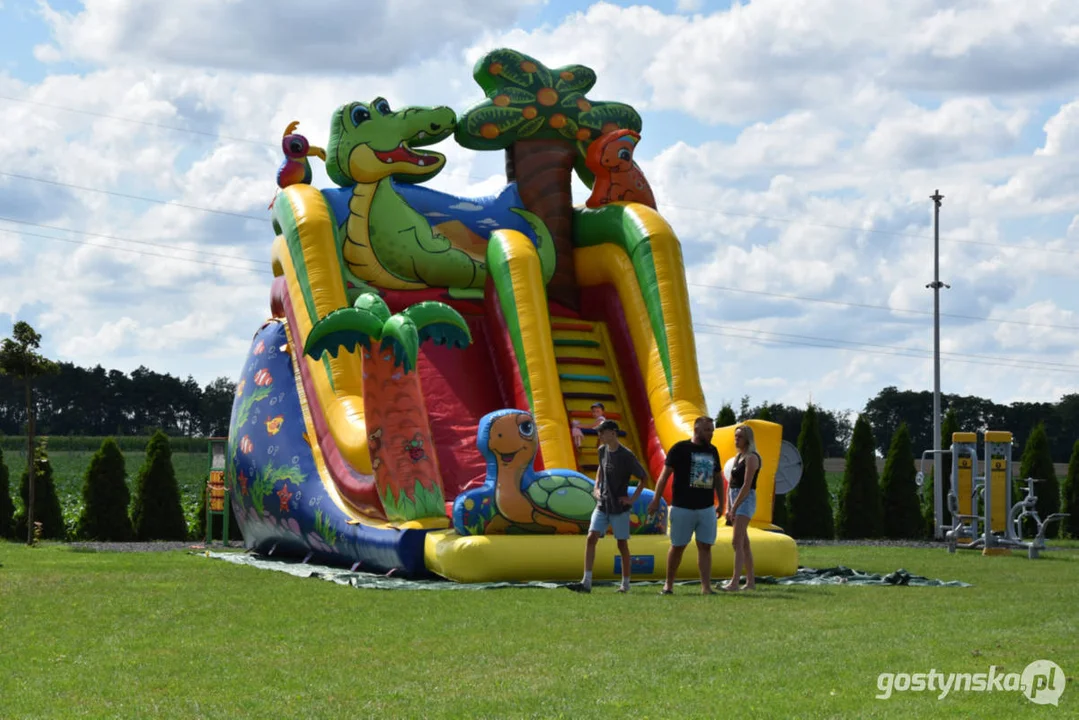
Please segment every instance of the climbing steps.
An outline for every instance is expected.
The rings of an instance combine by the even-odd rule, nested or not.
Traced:
[[[636,424],[627,400],[627,394],[605,325],[598,322],[552,318],[552,336],[561,388],[567,413],[567,422],[578,419],[585,435],[578,457],[578,471],[594,477],[597,467],[597,435],[591,427],[593,423],[591,405],[598,401],[604,404],[606,418],[617,421],[621,430],[621,442],[636,454],[645,466]]]

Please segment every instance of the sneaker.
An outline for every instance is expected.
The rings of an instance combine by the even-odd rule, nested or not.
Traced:
[[[585,585],[581,582],[574,582],[564,586],[568,589],[575,592],[584,593],[591,593],[591,588]]]

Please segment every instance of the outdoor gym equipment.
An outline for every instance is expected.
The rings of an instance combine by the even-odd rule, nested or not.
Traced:
[[[1067,517],[1066,513],[1054,513],[1042,520],[1037,512],[1034,484],[1042,479],[1028,478],[1025,497],[1012,505],[1013,470],[1012,465],[1012,433],[1005,431],[986,431],[984,437],[985,474],[978,475],[977,434],[969,432],[953,433],[951,448],[939,451],[953,456],[950,487],[947,497],[947,508],[952,517],[952,525],[944,524],[941,511],[935,516],[936,528],[942,532],[952,554],[959,548],[983,550],[983,554],[1005,554],[1014,548],[1026,549],[1029,558],[1038,558],[1040,550],[1045,549],[1045,530],[1050,523]],[[1025,542],[1022,537],[1022,519],[1032,517],[1038,528],[1032,542]],[[936,451],[926,450],[922,457],[923,468],[927,456]],[[925,472],[918,472],[918,484],[922,485]],[[941,483],[936,483],[935,492],[942,493]]]
[[[1022,519],[1029,517],[1033,519],[1037,528],[1034,540],[1028,547],[1028,557],[1037,558],[1040,550],[1045,549],[1045,531],[1048,525],[1055,521],[1059,522],[1068,517],[1070,513],[1052,513],[1042,521],[1036,507],[1037,498],[1034,488],[1034,482],[1044,482],[1044,479],[1027,477],[1022,481],[1026,483],[1026,496],[1011,508],[1009,526],[1014,537],[1022,538]]]

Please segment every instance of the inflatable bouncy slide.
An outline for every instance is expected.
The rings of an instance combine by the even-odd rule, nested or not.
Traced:
[[[281,142],[285,154],[273,203],[271,317],[255,334],[236,392],[230,430],[228,483],[247,548],[410,577],[437,575],[458,582],[578,579],[591,511],[597,456],[592,407],[619,423],[622,442],[641,458],[650,477],[632,512],[634,578],[660,578],[665,572],[668,492],[653,516],[646,511],[668,447],[692,434],[694,418],[707,413],[700,383],[680,244],[661,214],[634,156],[642,119],[629,105],[588,99],[596,74],[584,65],[549,68],[523,53],[500,48],[479,59],[473,73],[486,99],[459,116],[450,107],[392,107],[385,98],[347,103],[334,111],[325,147],[315,147],[290,123]],[[770,523],[774,483],[782,445],[780,425],[752,420],[762,459],[757,513],[751,525],[757,574],[790,575],[798,568],[795,542]],[[422,186],[444,168],[446,157],[431,148],[450,140],[472,150],[504,152],[508,184],[493,197],[457,197]],[[615,578],[622,572],[614,540],[608,537],[599,544],[594,577]],[[717,576],[731,573],[730,529],[722,522],[712,568]],[[734,456],[733,427],[717,428],[713,441],[725,461]],[[311,157],[323,161],[334,188],[311,187]],[[573,172],[592,190],[584,206],[572,206]],[[692,544],[679,574],[697,576]]]

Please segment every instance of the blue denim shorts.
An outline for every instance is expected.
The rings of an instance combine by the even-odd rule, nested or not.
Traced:
[[[597,506],[591,517],[589,532],[597,532],[603,538],[609,525],[617,541],[618,540],[628,540],[630,536],[630,514],[628,510],[622,513],[614,514],[608,514]]]
[[[669,513],[670,543],[672,547],[683,547],[689,544],[691,537],[695,536],[696,542],[710,545],[715,544],[717,533],[717,524],[716,508],[712,506],[700,509],[690,509],[672,506]]]
[[[755,514],[757,502],[755,490],[751,489],[746,497],[735,513],[736,516],[742,516],[752,518]],[[728,496],[728,508],[732,507],[741,489],[729,489]]]

